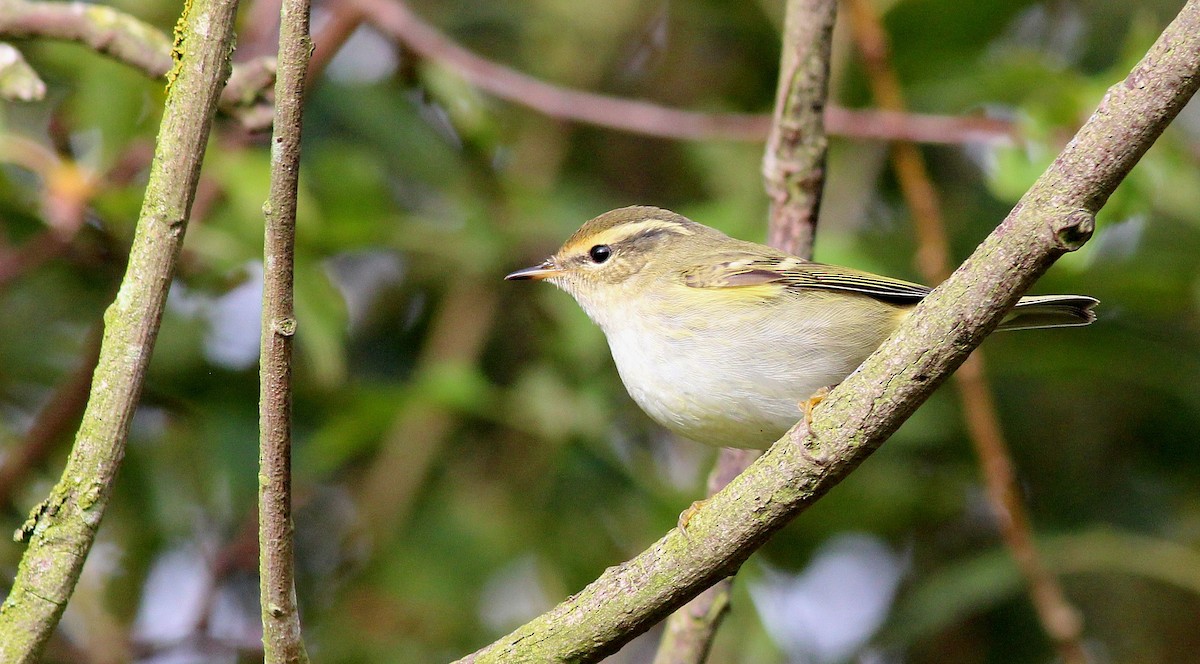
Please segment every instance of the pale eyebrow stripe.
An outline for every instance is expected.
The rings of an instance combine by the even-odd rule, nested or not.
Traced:
[[[656,219],[648,219],[609,229],[588,238],[587,244],[606,244],[611,245],[623,243],[640,236],[645,236],[656,233],[673,233],[681,235],[693,235],[694,231],[679,223]]]

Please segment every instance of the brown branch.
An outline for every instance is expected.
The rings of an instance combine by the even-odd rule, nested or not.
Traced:
[[[706,661],[717,630],[730,608],[730,595],[734,576],[730,575],[717,582],[670,615],[665,624],[664,633],[660,642],[653,664],[700,664]],[[758,450],[722,448],[707,483],[707,492],[710,497],[718,492],[749,467],[761,455]]]
[[[55,444],[65,436],[77,425],[86,403],[93,373],[98,359],[100,339],[100,329],[98,325],[88,336],[76,368],[58,387],[45,405],[40,411],[21,442],[7,450],[0,465],[0,505],[10,505],[16,489],[32,468],[43,462],[55,448]]]
[[[827,99],[833,24],[836,17],[837,0],[788,0],[779,81],[772,124],[762,167],[770,208],[768,240],[772,246],[802,257],[811,257],[824,180],[828,139],[823,122]]]
[[[130,253],[127,271],[114,302],[104,314],[105,330],[87,407],[61,480],[20,529],[17,538],[29,542],[13,585],[0,611],[0,660],[7,662],[34,662],[54,629],[73,590],[109,499],[161,320],[167,292],[176,263],[221,85],[228,75],[236,0],[191,0],[179,25],[179,61],[173,72],[146,192]]]
[[[476,55],[419,18],[402,3],[389,0],[350,0],[349,5],[358,8],[370,23],[386,35],[402,43],[419,56],[447,68],[474,86],[504,100],[527,107],[547,116],[629,132],[671,139],[758,141],[766,140],[772,120],[767,115],[706,113],[674,109],[647,102],[585,92],[553,85]],[[827,109],[826,121],[830,133],[852,138],[869,139],[899,138],[940,143],[1011,140],[1014,131],[1011,123],[991,118],[952,117],[831,108]]]
[[[447,67],[482,90],[550,116],[640,134],[684,140],[714,140],[761,141],[766,139],[772,119],[768,115],[704,113],[673,109],[646,102],[572,90],[548,84],[478,56],[461,47],[399,5],[382,0],[352,0],[381,31],[404,43],[423,57]],[[28,2],[24,0],[0,0],[0,37],[45,37],[75,41],[157,78],[170,68],[170,45],[165,36],[147,24],[106,6],[88,5],[85,12],[73,11],[68,3]],[[826,108],[826,123],[830,134],[864,140],[899,140],[944,144],[1009,141],[1015,137],[1014,124],[1002,119],[977,116],[947,116],[832,107]],[[267,129],[271,116],[269,108],[254,104],[270,84],[269,79],[260,87],[231,84],[221,98],[221,108],[235,116],[249,131]],[[234,66],[234,80],[257,81],[274,69],[268,58],[257,58]],[[354,11],[339,3],[336,10],[342,18]],[[314,63],[322,66],[326,54],[318,53]],[[244,74],[238,72],[244,67],[253,70]]]
[[[316,81],[341,48],[363,22],[363,16],[356,8],[336,2],[330,9],[330,15],[321,30],[314,39],[315,47],[309,66],[308,76],[310,81]]]
[[[77,2],[30,2],[26,0],[0,0],[0,36],[11,38],[37,37],[66,40],[85,45],[96,52],[133,67],[154,78],[164,77],[172,66],[171,40],[156,28],[128,14],[107,6]],[[231,81],[220,101],[221,109],[232,111],[258,98],[274,81],[271,77],[263,78],[263,72],[273,73],[274,63],[255,58],[236,66]],[[233,81],[259,81],[260,88],[251,90]],[[238,71],[244,68],[252,71],[244,73]]]
[[[269,196],[265,209],[264,275],[260,362],[259,557],[264,656],[265,664],[303,664],[309,662],[301,634],[300,618],[296,600],[291,478],[292,348],[297,325],[294,308],[294,255],[303,101],[312,42],[309,32],[310,0],[284,0],[280,12],[280,30],[271,157],[271,180]]]
[[[1042,560],[1035,545],[1028,514],[1019,494],[1014,466],[996,412],[987,380],[983,350],[978,348],[960,367],[954,378],[971,441],[975,447],[987,489],[987,495],[1001,534],[1028,586],[1031,599],[1042,626],[1067,664],[1085,664],[1088,659],[1082,644],[1082,620],[1078,612],[1068,601],[1058,580]],[[919,245],[917,267],[928,282],[937,283],[949,276],[949,245],[939,197],[919,150],[912,142],[892,145],[892,162],[903,194],[912,213]],[[905,104],[899,78],[891,64],[889,41],[880,18],[869,0],[846,0],[854,34],[876,102],[888,110],[903,111]]]
[[[954,274],[922,301],[891,337],[813,411],[811,426],[798,425],[690,518],[686,535],[674,529],[633,560],[607,570],[598,580],[548,612],[464,660],[472,662],[590,662],[612,652],[708,586],[735,571],[754,550],[872,454],[997,325],[1025,291],[1058,257],[1083,245],[1094,230],[1095,215],[1122,180],[1200,86],[1200,0],[1189,1],[1127,78],[1111,87],[1097,110],[1005,219]]]

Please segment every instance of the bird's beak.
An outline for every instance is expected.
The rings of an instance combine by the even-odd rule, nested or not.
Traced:
[[[539,265],[518,270],[506,275],[505,280],[541,280],[561,274],[562,271],[556,266],[552,259],[548,259]]]

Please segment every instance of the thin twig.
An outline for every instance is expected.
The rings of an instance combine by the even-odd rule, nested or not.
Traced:
[[[1127,78],[1111,87],[1097,110],[1005,219],[954,274],[925,298],[887,341],[813,410],[811,426],[797,425],[743,473],[692,515],[685,535],[675,528],[633,560],[607,570],[598,580],[554,608],[461,662],[591,662],[612,652],[708,586],[735,571],[754,550],[871,455],[998,324],[1025,291],[1063,254],[1080,248],[1093,234],[1096,212],[1200,86],[1200,0],[1190,0]]]
[[[647,102],[578,91],[552,85],[480,57],[459,46],[401,6],[381,0],[353,0],[380,30],[403,42],[423,57],[448,67],[474,85],[502,99],[525,106],[552,117],[593,124],[622,131],[683,140],[712,140],[761,141],[766,139],[772,119],[768,115],[707,113],[674,109]],[[0,0],[0,37],[46,37],[75,41],[157,78],[169,70],[169,42],[160,31],[112,8],[87,4],[87,11],[76,11],[70,3]],[[831,135],[866,140],[903,140],[925,143],[1009,142],[1015,137],[1015,125],[1004,119],[981,116],[947,116],[832,107],[826,108],[826,125]],[[267,129],[271,114],[252,104],[270,84],[269,80],[259,88],[231,85],[221,99],[221,108],[235,115],[249,130]],[[256,81],[273,70],[273,63],[259,57],[235,66],[235,80]],[[243,75],[238,72],[242,67],[254,70]]]
[[[170,39],[158,29],[130,15],[108,6],[78,2],[31,2],[27,0],[0,0],[0,36],[9,38],[36,37],[73,41],[87,46],[96,52],[133,67],[154,78],[164,77],[172,67],[172,44]],[[220,105],[224,110],[231,110],[258,97],[274,81],[269,76],[264,78],[262,74],[273,72],[274,63],[254,58],[234,67],[233,81],[253,81],[259,83],[259,88],[248,90],[244,85],[230,85],[222,95]],[[237,73],[243,69],[251,70],[245,73]]]
[[[55,448],[55,444],[76,426],[86,404],[93,373],[98,359],[100,340],[100,326],[89,333],[77,366],[58,387],[46,404],[38,413],[29,429],[21,442],[7,449],[0,465],[0,505],[9,505],[19,484],[34,467],[43,462]]]
[[[330,9],[330,15],[314,40],[315,46],[309,65],[309,81],[316,81],[346,42],[363,22],[363,16],[356,8],[336,2]]]
[[[260,411],[259,562],[264,655],[265,664],[301,664],[307,662],[296,598],[291,478],[292,348],[297,325],[294,308],[294,251],[304,92],[312,43],[309,32],[310,0],[284,0],[280,12],[280,29],[272,145],[270,194],[265,209],[264,271],[260,374]]]
[[[419,18],[401,2],[389,0],[352,0],[347,4],[358,8],[377,29],[402,43],[418,55],[447,68],[474,86],[504,100],[525,106],[550,117],[652,136],[685,140],[709,140],[764,141],[770,129],[772,118],[766,115],[707,113],[678,110],[647,102],[585,92],[553,85],[476,55]],[[852,138],[871,139],[904,138],[908,140],[946,142],[1007,141],[1013,138],[1013,124],[998,119],[978,117],[952,117],[831,108],[827,109],[826,122],[830,133]]]
[[[970,438],[976,450],[990,503],[1002,536],[1028,585],[1030,597],[1043,628],[1066,664],[1084,664],[1089,660],[1082,645],[1082,620],[1078,612],[1068,601],[1057,578],[1045,565],[1034,542],[1027,511],[1019,493],[1014,466],[995,409],[991,392],[987,382],[983,349],[977,349],[955,373],[954,382],[960,397]],[[892,145],[892,163],[903,194],[912,213],[919,244],[917,267],[928,282],[937,283],[949,276],[949,245],[939,197],[919,149],[911,142]],[[876,102],[888,110],[904,111],[905,104],[899,78],[891,64],[889,40],[879,15],[868,0],[847,0],[853,31]]]
[[[221,86],[228,75],[237,0],[191,0],[179,24],[178,63],[173,71],[146,192],[130,253],[128,268],[114,302],[104,314],[105,330],[88,404],[64,473],[48,498],[35,508],[17,536],[28,543],[13,585],[0,611],[0,662],[35,662],[72,593],[108,502],[159,327],[167,294],[186,226],[197,180]]]

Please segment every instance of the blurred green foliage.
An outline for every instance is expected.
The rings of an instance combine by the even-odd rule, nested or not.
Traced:
[[[660,204],[749,240],[765,237],[759,144],[670,141],[555,121],[476,92],[434,62],[414,62],[373,31],[362,29],[312,88],[306,118],[297,256],[296,467],[299,591],[311,653],[322,662],[433,662],[467,654],[571,593],[655,540],[700,493],[713,451],[665,436],[625,396],[600,333],[567,296],[551,288],[501,282],[506,271],[536,262],[586,219],[621,204]],[[1198,545],[1200,541],[1200,317],[1200,121],[1189,107],[1114,196],[1089,247],[1060,261],[1036,291],[1089,293],[1101,299],[1100,320],[1088,329],[1000,334],[985,345],[996,399],[1040,541],[1085,620],[1087,643],[1102,662],[1200,661]],[[257,285],[269,154],[267,141],[220,117],[205,165],[201,192],[116,495],[50,660],[96,662],[174,652],[198,652],[196,661],[253,661],[257,612],[252,530],[257,471]],[[712,662],[836,661],[872,653],[907,662],[1044,662],[1054,657],[984,502],[979,472],[952,392],[941,391],[874,457],[750,561],[736,586],[734,611],[718,637]],[[0,166],[0,256],[6,265],[71,218],[80,224],[49,256],[0,282],[0,440],[10,457],[39,411],[75,366],[121,275],[163,97],[161,84],[74,45],[28,40],[17,43],[50,86],[45,102],[0,107],[0,141],[31,140],[61,161],[43,173],[9,156]],[[954,115],[988,112],[1013,119],[1022,138],[1014,144],[924,147],[944,200],[956,259],[986,235],[1171,17],[1178,3],[908,0],[886,6],[896,65],[914,111]],[[783,3],[493,2],[412,2],[416,12],[480,55],[561,85],[710,111],[765,112],[772,105]],[[759,592],[803,573],[833,537],[868,532],[892,550],[899,585],[879,628],[839,655],[765,629]],[[913,235],[881,144],[836,139],[816,250],[816,258],[915,280]],[[61,436],[51,457],[21,477],[3,510],[10,532],[55,480],[70,441]],[[846,106],[870,106],[868,90],[846,34],[838,33],[833,98]],[[73,218],[49,207],[71,192],[48,178],[71,165],[96,175],[85,209]],[[154,0],[122,6],[169,32],[177,4]],[[645,662],[654,637],[633,643],[612,661]],[[0,545],[0,565],[10,579],[22,549]]]

